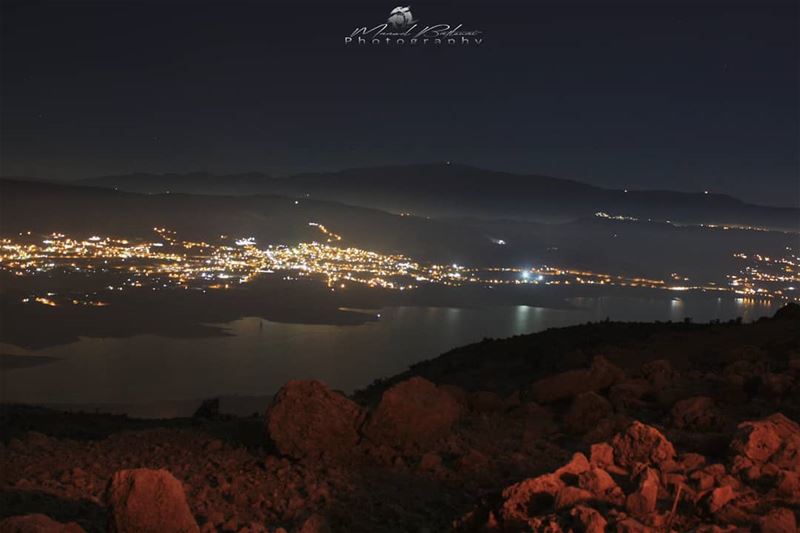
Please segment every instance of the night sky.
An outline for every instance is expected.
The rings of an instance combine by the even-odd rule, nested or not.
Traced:
[[[476,46],[345,45],[344,38],[357,27],[382,24],[396,3],[367,2],[169,1],[43,1],[3,1],[2,26],[2,174],[64,179],[129,172],[264,172],[275,174],[387,164],[451,161],[496,169],[547,174],[605,186],[724,192],[758,203],[798,206],[798,14],[795,0],[645,1],[530,0],[522,2],[415,2],[408,4],[420,24],[449,23],[483,31],[484,42]]]

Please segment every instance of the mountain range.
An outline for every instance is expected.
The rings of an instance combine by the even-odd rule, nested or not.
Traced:
[[[113,188],[123,191],[153,194],[165,192],[222,195],[274,194],[331,201],[374,208],[396,213],[410,213],[420,216],[498,218],[537,222],[564,222],[604,212],[617,216],[685,224],[723,224],[795,231],[800,227],[800,208],[754,205],[724,194],[668,191],[620,190],[599,187],[576,181],[533,174],[516,174],[454,164],[443,163],[349,169],[335,172],[297,174],[286,177],[274,177],[259,173],[220,175],[205,173],[171,174],[154,174],[142,173],[96,177],[78,180],[77,184]]]

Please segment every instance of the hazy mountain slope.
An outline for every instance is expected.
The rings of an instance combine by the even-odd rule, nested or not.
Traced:
[[[687,223],[724,223],[796,230],[800,225],[800,209],[751,205],[726,195],[667,191],[626,191],[601,188],[574,181],[537,175],[524,175],[486,170],[462,165],[430,164],[352,169],[328,173],[304,173],[285,178],[275,178],[260,174],[216,176],[205,174],[137,174],[91,178],[78,183],[117,188],[123,190],[152,193],[169,191],[208,194],[224,193],[231,194],[273,193],[329,200],[399,212],[411,212],[425,216],[472,216],[514,218],[535,221],[567,221],[601,211],[646,219],[665,220]]]
[[[398,252],[448,260],[479,242],[479,230],[444,222],[414,217],[403,217],[375,210],[315,200],[297,200],[273,195],[241,196],[222,196],[175,194],[144,195],[99,188],[26,181],[0,180],[0,233],[10,235],[29,230],[39,233],[61,232],[66,233],[135,236],[153,236],[152,227],[164,227],[176,231],[183,237],[207,239],[216,237],[222,233],[235,237],[254,237],[261,243],[294,243],[300,241],[324,240],[318,228],[309,226],[309,222],[323,223],[345,238],[341,245],[356,246],[384,252]],[[488,248],[494,246],[487,238],[482,245]]]

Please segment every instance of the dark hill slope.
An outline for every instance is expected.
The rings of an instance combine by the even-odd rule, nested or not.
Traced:
[[[513,218],[535,221],[564,221],[586,216],[601,211],[646,219],[669,220],[685,223],[722,223],[797,230],[800,225],[800,210],[792,208],[780,208],[751,205],[726,195],[667,191],[626,191],[602,188],[575,181],[532,174],[527,175],[487,170],[463,165],[426,164],[352,169],[326,173],[306,173],[283,178],[275,178],[256,173],[216,176],[203,173],[185,174],[136,174],[90,178],[79,183],[138,192],[159,193],[168,191],[210,194],[238,194],[273,193],[329,200],[399,212],[411,212],[425,216],[471,216]]]

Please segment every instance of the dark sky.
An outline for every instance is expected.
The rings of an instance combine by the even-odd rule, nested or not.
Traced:
[[[567,177],[605,186],[726,192],[757,203],[798,205],[798,14],[795,0],[593,1],[561,0],[416,2],[409,4],[420,24],[449,23],[485,31],[479,46],[353,46],[343,41],[356,27],[384,22],[395,2],[144,1],[84,0],[49,2],[3,1],[2,26],[2,174],[66,179],[113,173],[209,171],[222,172],[263,171],[276,174],[380,164],[452,161],[492,168]]]

